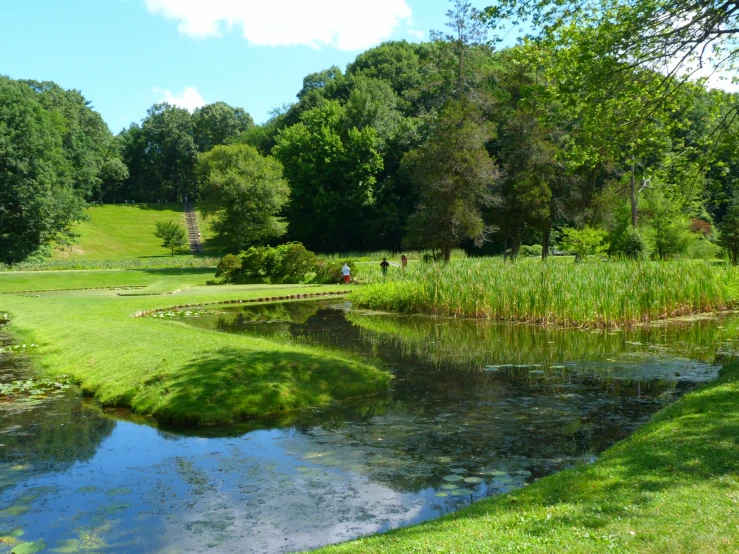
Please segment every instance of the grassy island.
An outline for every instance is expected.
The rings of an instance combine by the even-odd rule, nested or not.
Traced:
[[[39,346],[28,350],[36,359],[39,371],[50,378],[66,374],[81,385],[82,391],[107,406],[123,406],[165,422],[200,425],[221,424],[245,418],[328,403],[343,398],[368,395],[388,388],[390,374],[342,354],[319,348],[293,345],[193,328],[178,321],[131,317],[135,312],[173,306],[332,290],[336,287],[275,286],[251,285],[224,287],[197,287],[212,276],[213,270],[193,269],[136,271],[100,271],[26,274],[10,273],[0,274],[0,291],[28,291],[24,294],[0,294],[0,311],[11,315],[10,331],[26,344]],[[94,287],[123,287],[135,285],[143,288],[132,290],[114,290]],[[84,290],[37,292],[51,288]]]

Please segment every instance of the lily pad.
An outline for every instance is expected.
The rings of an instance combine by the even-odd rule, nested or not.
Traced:
[[[490,472],[490,475],[498,477],[505,476],[508,474],[504,471],[500,470],[494,470]]]
[[[468,477],[464,479],[465,484],[466,483],[473,484],[478,484],[484,482],[484,479],[483,479],[479,477]]]
[[[106,492],[107,495],[112,496],[126,495],[131,493],[134,491],[130,488],[126,487],[119,487],[117,488],[111,489],[107,491]]]
[[[454,496],[462,496],[473,495],[474,491],[470,489],[466,488],[459,488],[454,490],[450,493]]]
[[[11,550],[11,554],[33,554],[41,551],[45,549],[47,544],[42,540],[32,542],[26,542],[16,546]]]
[[[459,474],[464,474],[468,472],[465,469],[461,468],[453,468],[448,471],[451,471],[452,473]]]
[[[526,470],[520,470],[515,472],[516,475],[527,477],[529,477],[533,474],[530,471]]]
[[[438,497],[448,497],[449,495],[448,493],[444,492],[438,492],[433,496]]]
[[[514,478],[513,480],[510,476],[501,476],[496,479],[497,482],[501,484],[509,484],[514,482]]]
[[[439,488],[446,490],[453,490],[459,488],[460,488],[460,486],[455,484],[444,484]]]
[[[449,482],[453,482],[462,481],[463,479],[464,478],[459,475],[455,474],[449,474],[451,475],[444,476],[442,479]]]

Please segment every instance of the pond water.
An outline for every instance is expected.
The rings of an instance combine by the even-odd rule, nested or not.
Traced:
[[[438,517],[482,498],[524,486],[556,471],[593,461],[602,450],[625,437],[678,395],[717,376],[719,362],[735,354],[739,319],[685,321],[646,329],[613,332],[549,329],[530,326],[350,312],[345,306],[319,302],[224,307],[180,321],[199,327],[341,349],[388,368],[396,375],[390,391],[379,396],[222,428],[193,431],[156,428],[125,414],[101,411],[71,388],[14,401],[0,400],[0,552],[10,551],[14,541],[43,541],[49,551],[157,552],[281,552],[305,549]],[[22,352],[0,353],[0,384],[26,379],[28,372]]]

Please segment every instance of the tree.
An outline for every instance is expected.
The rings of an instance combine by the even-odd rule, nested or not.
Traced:
[[[485,10],[486,19],[494,28],[505,29],[513,21],[517,23],[529,21],[542,38],[560,43],[573,40],[579,42],[595,56],[607,54],[630,68],[636,67],[664,74],[664,85],[675,78],[686,79],[704,67],[715,68],[723,64],[728,70],[739,54],[736,48],[739,35],[739,4],[722,0],[603,0],[599,2],[581,2],[577,0],[502,0]],[[620,77],[617,73],[610,77]]]
[[[14,263],[22,260],[54,240],[64,241],[72,237],[70,226],[73,222],[83,219],[85,201],[101,182],[102,149],[112,140],[112,136],[99,115],[91,110],[83,96],[78,91],[66,91],[52,83],[22,82],[0,76],[0,262]]]
[[[260,244],[285,235],[287,223],[279,215],[288,198],[290,189],[283,177],[283,169],[279,161],[270,156],[264,157],[254,147],[244,144],[219,145],[199,157],[197,171],[202,183],[201,188],[202,200],[200,207],[204,216],[212,218],[211,227],[219,238],[238,250],[243,250],[254,244]]]
[[[376,178],[383,166],[376,129],[368,126],[357,128],[347,120],[347,109],[338,102],[332,100],[303,114],[300,122],[279,132],[273,154],[284,165],[285,175],[291,187],[290,202],[285,211],[291,224],[290,236],[313,250],[343,251],[350,243],[361,244],[363,214],[373,206]]]
[[[582,229],[571,228],[567,228],[562,231],[562,238],[560,242],[560,248],[566,252],[575,254],[575,261],[580,261],[587,258],[588,256],[605,254],[609,250],[609,245],[606,241],[607,233],[603,230],[586,226]]]
[[[176,221],[169,220],[156,222],[154,235],[158,238],[162,239],[162,246],[171,250],[171,254],[173,257],[175,251],[184,247],[187,243],[187,235],[184,226],[175,222]]]
[[[730,203],[720,227],[720,234],[719,243],[725,250],[729,256],[731,262],[735,265],[739,264],[739,197],[735,197]]]
[[[218,145],[225,144],[243,132],[247,131],[254,126],[253,118],[242,108],[234,108],[224,102],[216,102],[196,109],[192,115],[193,133],[194,142],[200,152],[205,152]]]
[[[410,217],[405,243],[410,246],[419,246],[441,250],[445,262],[449,261],[452,249],[464,241],[471,240],[480,245],[486,238],[489,229],[483,220],[482,209],[491,206],[496,199],[492,188],[498,174],[495,164],[485,148],[485,144],[489,138],[489,131],[481,120],[479,112],[468,100],[451,100],[441,114],[430,138],[420,147],[406,154],[403,163],[409,170],[418,189],[419,201],[415,213]]]
[[[135,194],[137,201],[182,200],[186,196],[193,198],[196,194],[195,166],[197,162],[198,149],[195,143],[192,117],[188,110],[164,103],[155,105],[147,111],[147,116],[140,126],[135,124],[121,134],[123,158],[129,170],[129,178],[124,185],[132,198]]]

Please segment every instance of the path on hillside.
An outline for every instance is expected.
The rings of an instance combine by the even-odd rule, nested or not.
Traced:
[[[190,247],[191,252],[197,254],[202,254],[202,246],[201,239],[196,216],[192,202],[185,202],[185,219],[187,227]]]

